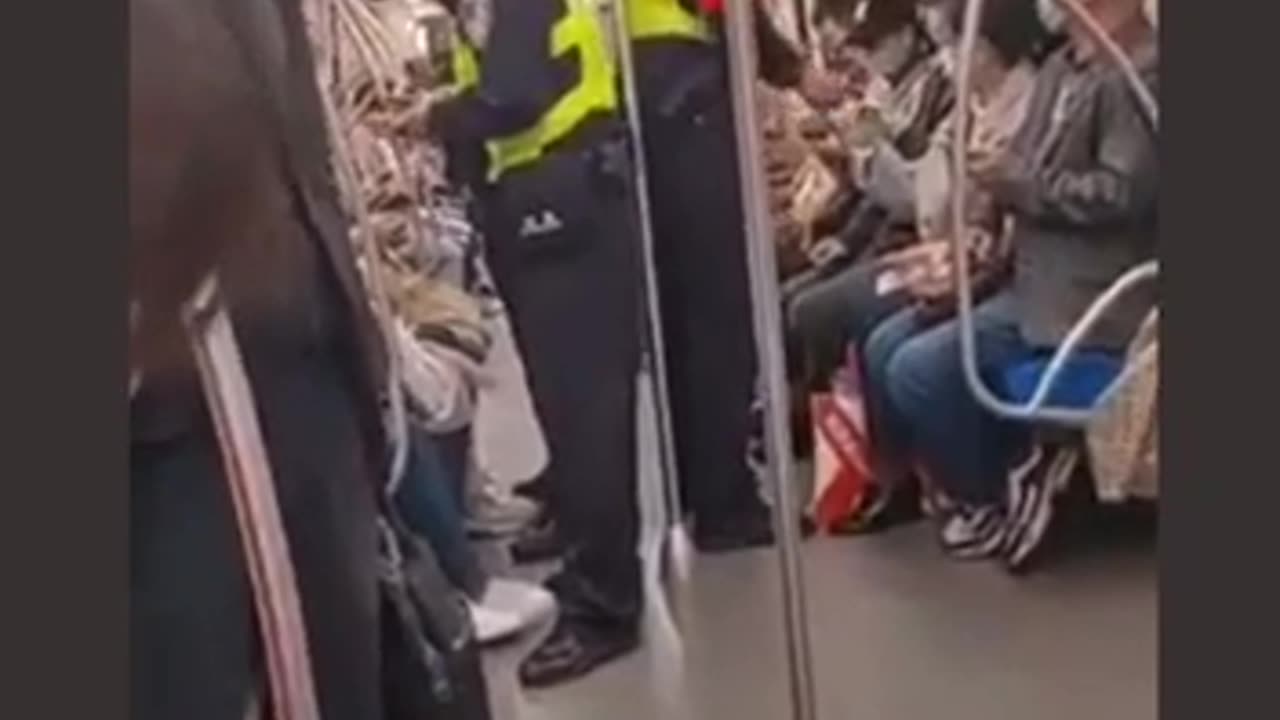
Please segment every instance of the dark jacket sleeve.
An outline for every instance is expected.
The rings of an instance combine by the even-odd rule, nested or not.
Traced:
[[[444,152],[446,162],[445,175],[453,185],[477,187],[486,180],[488,158],[485,140],[497,134],[497,130],[502,127],[500,111],[496,111],[479,99],[473,89],[433,107],[428,120],[430,134],[437,139]]]
[[[1084,169],[1053,167],[1038,169],[1030,167],[1025,157],[1014,157],[992,189],[999,201],[1026,216],[1045,222],[1092,227],[1128,224],[1150,213],[1155,206],[1159,173],[1155,136],[1134,95],[1118,72],[1109,73],[1099,88],[1096,119],[1098,136],[1096,164]],[[1145,79],[1154,87],[1155,75],[1153,69]]]
[[[954,108],[956,98],[954,84],[940,64],[936,64],[922,81],[926,84],[921,91],[923,96],[916,113],[907,126],[894,140],[894,146],[905,160],[912,161],[919,159],[927,150],[938,127]]]
[[[476,87],[433,109],[429,123],[432,132],[449,144],[476,144],[516,132],[534,124],[557,95],[555,81],[547,55],[550,46],[551,28],[556,19],[556,5],[548,0],[494,0],[493,25],[481,57],[480,79]]]

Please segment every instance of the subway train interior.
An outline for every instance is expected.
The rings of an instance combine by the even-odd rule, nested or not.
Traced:
[[[1158,0],[230,0],[208,17],[233,43],[146,0],[132,0],[131,191],[161,188],[166,155],[187,152],[142,124],[183,122],[165,103],[192,102],[219,116],[224,152],[192,153],[187,169],[227,183],[176,183],[141,210],[173,221],[134,224],[135,261],[175,282],[133,281],[131,304],[132,623],[135,718],[167,719],[386,720],[1145,720],[1157,717],[1158,539]],[[209,419],[175,430],[163,349],[185,343]],[[281,253],[259,252],[202,221],[179,222],[209,201],[263,238],[279,229]],[[218,245],[227,262],[145,256],[182,226]],[[157,69],[146,57],[181,35],[190,59]],[[204,491],[180,500],[167,488],[192,477]],[[169,344],[154,317],[180,317]],[[279,150],[287,183],[260,159]]]

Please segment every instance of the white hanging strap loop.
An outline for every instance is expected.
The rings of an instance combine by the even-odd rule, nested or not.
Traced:
[[[1098,298],[1072,329],[1049,363],[1029,401],[1020,405],[1004,401],[989,388],[979,373],[973,305],[973,291],[969,270],[969,255],[961,233],[952,233],[951,246],[963,370],[969,388],[980,404],[999,416],[1016,420],[1049,422],[1071,426],[1086,426],[1093,414],[1092,409],[1049,406],[1047,400],[1067,362],[1077,351],[1094,327],[1121,298],[1135,288],[1158,277],[1158,261],[1151,261],[1130,270]],[[1129,57],[1089,12],[1075,0],[1058,0],[1083,26],[1110,60],[1120,68],[1153,128],[1158,128],[1158,103]],[[952,197],[953,227],[964,227],[967,216],[967,148],[962,139],[967,137],[972,112],[967,102],[956,104],[952,163],[955,188]],[[984,0],[967,0],[959,47],[957,77],[957,96],[963,98],[970,95],[972,61]],[[1127,367],[1101,395],[1107,397],[1127,379]]]
[[[774,485],[774,522],[778,537],[778,555],[781,568],[792,720],[817,720],[816,689],[802,565],[799,555],[799,517],[793,486],[794,472],[791,454],[788,391],[783,350],[778,339],[783,337],[772,220],[763,158],[762,133],[756,110],[758,49],[756,44],[753,0],[725,0],[725,20],[742,204],[746,213],[745,224],[756,340],[765,388],[766,406],[765,431],[767,460]]]

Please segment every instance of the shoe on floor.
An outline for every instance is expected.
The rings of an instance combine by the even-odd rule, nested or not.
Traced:
[[[584,677],[603,665],[634,651],[639,647],[639,631],[635,628],[605,630],[574,621],[561,619],[548,637],[519,667],[519,678],[524,687],[536,689],[558,685]]]
[[[550,592],[538,585],[511,579],[493,579],[489,583],[486,593],[480,601],[468,603],[480,645],[487,646],[501,644],[526,632],[552,617],[556,610],[556,600]]]
[[[513,562],[519,565],[542,563],[557,559],[563,553],[563,547],[559,539],[557,530],[554,522],[548,521],[526,528],[510,546],[510,551]]]
[[[1006,540],[1008,530],[1004,511],[998,505],[975,507],[959,507],[943,522],[939,536],[940,543],[947,554],[957,559],[967,560],[990,557],[999,553]]]
[[[482,646],[490,646],[508,641],[518,635],[522,631],[521,620],[515,613],[495,608],[469,600],[467,606],[475,630],[477,643]]]
[[[1046,459],[1044,451],[1040,443],[1032,445],[1026,457],[1019,462],[1010,470],[1007,484],[1005,506],[1011,509],[1010,516],[1015,518],[1023,504],[1023,495],[1027,492],[1028,484],[1032,478],[1044,463]]]
[[[1014,507],[1011,513],[1009,538],[1004,549],[1005,566],[1010,572],[1017,573],[1024,571],[1030,566],[1044,544],[1052,522],[1056,497],[1067,484],[1078,463],[1079,453],[1074,447],[1053,452],[1022,480],[1021,504]]]
[[[924,516],[918,493],[912,492],[903,484],[895,485],[898,489],[890,491],[875,483],[869,487],[870,495],[863,505],[849,518],[836,525],[832,530],[833,534],[843,536],[861,535],[881,532],[895,526],[915,521]]]
[[[558,604],[554,595],[541,585],[509,578],[496,578],[490,581],[484,600],[485,604],[515,613],[520,619],[523,631],[554,616]]]

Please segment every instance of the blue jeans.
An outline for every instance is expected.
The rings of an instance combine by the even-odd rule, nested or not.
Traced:
[[[487,588],[488,578],[468,540],[463,522],[463,510],[457,490],[462,484],[462,478],[451,478],[437,438],[410,422],[409,435],[409,456],[406,471],[395,498],[397,508],[411,530],[423,538],[436,554],[442,569],[451,583],[474,599],[481,598]]]
[[[925,322],[914,308],[905,309],[891,317],[873,331],[863,349],[866,379],[866,403],[877,453],[902,463],[920,461],[937,484],[953,499],[973,505],[995,504],[1003,498],[1005,473],[1015,453],[1028,441],[1029,431],[1026,425],[1001,420],[979,405],[966,384],[960,354],[959,324],[954,319],[932,324]],[[990,383],[997,369],[1031,352],[1018,330],[1012,296],[1004,292],[976,306],[974,316],[980,371]]]

